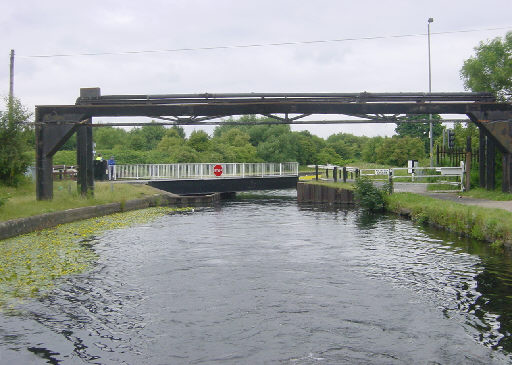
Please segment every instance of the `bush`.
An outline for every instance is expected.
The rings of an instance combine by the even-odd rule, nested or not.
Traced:
[[[384,197],[386,193],[383,189],[380,189],[374,185],[370,179],[366,177],[356,179],[355,190],[355,197],[359,202],[362,208],[368,211],[373,212],[380,212],[384,211],[386,207],[386,203]]]
[[[28,167],[30,162],[30,157],[25,153],[29,148],[27,142],[25,133],[28,128],[26,124],[30,117],[30,113],[21,104],[15,97],[12,101],[5,100],[6,111],[0,113],[0,183],[10,186],[18,186],[23,180],[24,174]]]

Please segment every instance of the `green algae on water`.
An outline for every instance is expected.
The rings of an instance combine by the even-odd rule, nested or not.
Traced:
[[[55,284],[56,279],[65,276],[84,272],[96,261],[97,256],[90,243],[100,234],[106,231],[125,227],[150,221],[156,217],[168,214],[191,211],[191,208],[156,207],[147,209],[114,214],[61,225],[48,229],[0,241],[0,309],[6,306],[24,298],[39,296],[49,292]]]

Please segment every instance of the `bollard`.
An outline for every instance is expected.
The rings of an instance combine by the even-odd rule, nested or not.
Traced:
[[[391,194],[393,193],[393,170],[391,169],[389,169],[388,180],[389,189],[388,193]]]
[[[337,182],[338,178],[337,167],[334,167],[333,170],[333,178],[334,182]]]
[[[326,178],[329,178],[329,173],[327,168],[325,171],[326,175]]]
[[[347,170],[345,166],[344,166],[342,171],[343,177],[343,182],[346,183],[347,181]]]
[[[319,179],[318,172],[318,165],[315,165],[315,169],[316,181],[320,180]]]

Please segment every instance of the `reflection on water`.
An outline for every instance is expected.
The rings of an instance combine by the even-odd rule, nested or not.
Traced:
[[[211,208],[199,209],[190,215],[164,217],[148,224],[107,233],[93,245],[100,258],[92,272],[66,279],[50,296],[21,304],[17,312],[0,316],[0,363],[99,364],[254,363],[316,364],[361,363],[380,364],[427,363],[512,363],[511,353],[512,263],[509,256],[497,255],[486,246],[445,233],[422,228],[391,216],[369,216],[355,209],[297,204],[291,193],[247,196]]]

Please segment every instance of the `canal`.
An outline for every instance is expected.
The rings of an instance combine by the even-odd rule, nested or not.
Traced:
[[[15,312],[0,314],[0,364],[393,364],[512,364],[512,262],[509,256],[495,253],[485,245],[419,226],[393,216],[368,216],[356,209],[297,204],[293,191],[249,195],[208,208],[199,208],[187,214],[165,216],[149,223],[105,233],[92,242],[99,259],[89,272],[66,278],[48,297],[22,302]]]

